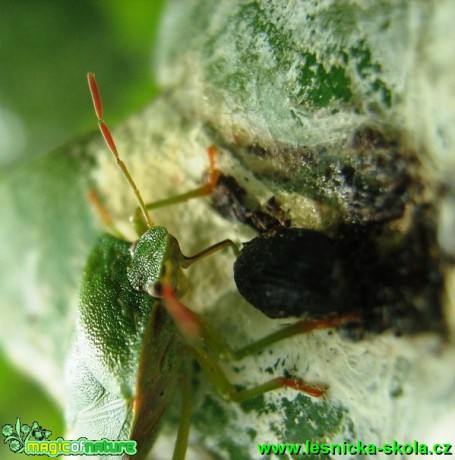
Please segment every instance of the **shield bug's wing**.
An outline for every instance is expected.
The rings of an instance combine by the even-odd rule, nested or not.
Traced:
[[[128,439],[131,422],[131,405],[122,396],[108,392],[86,366],[84,355],[76,343],[68,360],[66,372],[67,376],[67,405],[66,416],[69,429],[68,435],[75,439],[82,437],[90,439]]]
[[[280,318],[294,316],[323,316],[344,311],[340,303],[344,297],[343,293],[346,288],[345,270],[333,240],[315,231],[293,228],[281,228],[271,233],[259,236],[244,244],[239,256],[234,265],[234,277],[238,290],[247,301],[271,318]]]
[[[175,329],[174,322],[164,308],[162,306],[152,311],[143,340],[143,344],[139,367],[134,405],[134,418],[130,438],[137,442],[137,454],[132,458],[139,460],[145,458],[156,437],[161,419],[169,403],[173,396],[178,378],[181,371],[182,353],[181,343]]]

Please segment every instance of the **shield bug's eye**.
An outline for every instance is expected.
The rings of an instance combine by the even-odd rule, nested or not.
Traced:
[[[146,231],[135,244],[134,252],[127,271],[127,275],[132,287],[137,290],[149,292],[162,275],[162,271],[169,256],[169,235],[166,229],[158,226],[154,226],[146,230]]]
[[[161,281],[160,283],[159,281],[155,283],[149,292],[149,293],[152,297],[161,298],[162,296],[163,287]]]

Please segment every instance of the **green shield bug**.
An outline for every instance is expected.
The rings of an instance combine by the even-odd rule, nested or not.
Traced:
[[[109,129],[103,120],[103,111],[98,87],[93,74],[88,74],[88,81],[100,130],[108,146],[136,197],[139,206],[132,221],[140,239],[132,244],[117,233],[101,235],[89,255],[81,284],[80,306],[75,343],[67,364],[67,406],[66,415],[69,432],[74,436],[92,439],[135,440],[137,444],[136,460],[144,460],[156,437],[161,419],[175,392],[179,387],[182,395],[181,419],[172,459],[181,460],[185,458],[190,424],[191,402],[188,374],[192,368],[186,364],[189,360],[196,360],[203,372],[226,400],[241,401],[278,388],[287,387],[318,397],[323,396],[324,388],[311,385],[296,377],[278,377],[249,389],[237,390],[225,374],[217,359],[241,359],[283,339],[318,328],[337,327],[341,319],[301,320],[239,350],[234,350],[195,313],[179,301],[185,293],[187,285],[183,271],[202,258],[226,247],[236,248],[232,241],[224,240],[191,257],[183,256],[176,239],[163,227],[155,225],[149,213],[153,209],[209,194],[216,183],[217,173],[214,164],[216,150],[213,146],[208,149],[210,164],[208,183],[197,189],[175,197],[146,205],[126,166],[121,159]],[[130,453],[111,452],[113,459],[130,458]]]

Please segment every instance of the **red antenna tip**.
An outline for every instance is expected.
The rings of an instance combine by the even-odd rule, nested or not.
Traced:
[[[95,76],[93,73],[89,72],[87,76],[88,83],[95,111],[98,120],[103,120],[103,110],[102,105],[101,98],[98,86],[96,82]]]

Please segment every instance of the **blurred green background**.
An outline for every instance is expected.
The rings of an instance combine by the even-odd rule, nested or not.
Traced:
[[[113,125],[145,105],[155,96],[158,90],[153,80],[153,51],[164,0],[79,0],[75,2],[23,0],[0,0],[0,179],[14,173],[14,169],[27,161],[87,132],[97,129],[86,81],[86,72],[95,71],[103,96],[106,119]],[[63,435],[63,416],[49,397],[12,367],[0,351],[0,426],[7,423],[14,424],[17,416],[30,425],[35,419],[44,427],[53,431],[52,437]],[[0,456],[3,460],[25,458],[27,456],[14,454],[2,443]]]
[[[86,74],[89,70],[95,72],[102,89],[106,110],[106,116],[111,123],[138,109],[151,99],[157,89],[152,80],[152,52],[156,38],[159,19],[164,0],[79,0],[75,2],[20,0],[0,0],[0,165],[4,172],[33,156],[49,150],[59,144],[95,128],[91,103],[87,89]]]

